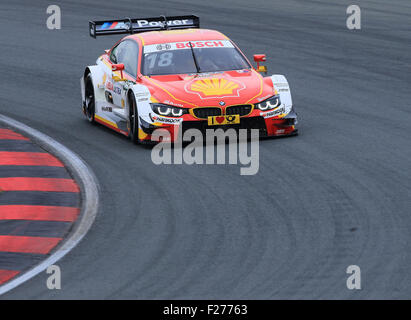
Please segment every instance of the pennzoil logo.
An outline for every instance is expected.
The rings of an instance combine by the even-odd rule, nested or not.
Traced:
[[[185,88],[188,93],[195,93],[199,95],[201,99],[213,98],[218,97],[232,97],[239,96],[239,91],[246,87],[242,84],[232,80],[228,80],[224,78],[210,78],[208,79],[198,79],[191,82],[187,84]]]

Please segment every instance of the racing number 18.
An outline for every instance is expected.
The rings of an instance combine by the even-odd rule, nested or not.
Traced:
[[[147,59],[149,63],[149,69],[153,69],[156,63],[157,59],[158,55],[159,56],[158,63],[157,61],[157,66],[162,67],[166,67],[170,65],[171,65],[172,61],[173,53],[169,52],[163,52],[165,53],[157,54],[152,54],[147,57]]]

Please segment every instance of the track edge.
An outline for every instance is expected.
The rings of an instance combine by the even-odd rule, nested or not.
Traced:
[[[16,120],[0,114],[0,123],[8,126],[25,135],[46,150],[61,160],[73,176],[76,181],[79,185],[81,190],[81,208],[79,220],[75,225],[69,236],[63,240],[63,241],[50,256],[29,270],[0,286],[0,295],[4,294],[22,284],[42,272],[62,258],[76,246],[85,236],[91,227],[96,217],[99,206],[99,187],[97,179],[92,171],[86,163],[77,155],[66,147],[61,144],[50,137]]]

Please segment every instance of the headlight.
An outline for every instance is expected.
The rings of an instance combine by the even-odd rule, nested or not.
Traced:
[[[264,111],[271,110],[276,108],[281,105],[280,96],[278,95],[276,95],[262,102],[256,104],[256,107],[261,110]]]
[[[156,104],[150,103],[151,107],[153,111],[159,115],[164,116],[179,117],[183,115],[188,113],[188,109],[176,107],[168,105],[155,103]]]

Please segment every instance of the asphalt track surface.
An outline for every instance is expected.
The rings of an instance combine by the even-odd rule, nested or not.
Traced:
[[[51,1],[62,8],[62,30],[46,29],[47,8],[49,0],[1,2],[0,7],[0,23],[2,52],[1,69],[0,112],[47,134],[79,154],[93,169],[101,186],[101,208],[92,228],[79,245],[58,263],[62,272],[62,289],[53,291],[46,289],[46,273],[41,274],[0,298],[64,299],[209,299],[346,298],[359,299],[382,298],[411,298],[411,112],[411,3],[407,1],[357,1],[362,10],[362,30],[351,31],[346,28],[346,9],[353,1],[290,0],[286,1],[138,1]],[[234,40],[250,58],[255,53],[267,53],[269,73],[285,74],[290,82],[294,102],[300,117],[300,136],[291,138],[260,141],[260,169],[256,176],[240,176],[240,165],[179,165],[157,166],[152,163],[150,149],[133,146],[126,138],[100,126],[90,125],[81,114],[79,80],[85,66],[93,64],[97,56],[116,41],[117,37],[89,38],[87,20],[129,16],[136,17],[161,15],[193,14],[200,15],[202,27],[220,30]],[[346,267],[353,264],[361,266],[362,290],[352,291],[346,288]]]

